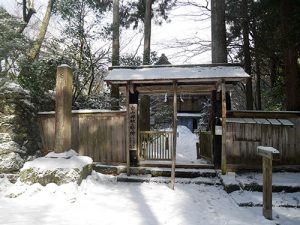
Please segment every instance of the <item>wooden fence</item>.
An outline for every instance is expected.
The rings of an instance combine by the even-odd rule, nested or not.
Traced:
[[[81,155],[91,156],[95,162],[118,163],[126,163],[126,158],[125,145],[126,141],[125,137],[126,125],[126,112],[122,111],[111,111],[89,110],[74,110],[72,113],[72,149],[76,150]],[[44,154],[54,149],[55,125],[55,112],[44,112],[38,114],[38,118],[43,147],[42,150]]]
[[[139,147],[140,151],[140,158],[143,160],[171,160],[171,156],[173,147],[173,131],[140,131],[140,137],[139,141],[140,145]]]
[[[274,162],[274,165],[300,165],[300,112],[277,112],[241,111],[230,111],[228,114],[226,140],[227,163],[229,168],[248,168],[261,166],[261,157],[257,156],[256,150],[258,145],[271,146],[279,150],[280,154],[280,160]]]

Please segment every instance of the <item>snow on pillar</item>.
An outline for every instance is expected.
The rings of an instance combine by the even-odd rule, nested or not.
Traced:
[[[72,112],[72,90],[73,76],[71,68],[68,65],[64,64],[57,67],[56,84],[56,100],[55,123],[55,146],[54,151],[58,153],[66,151],[71,149],[71,134]]]

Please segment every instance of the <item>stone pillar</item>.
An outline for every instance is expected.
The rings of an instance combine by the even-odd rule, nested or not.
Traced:
[[[71,149],[71,134],[72,112],[72,90],[73,76],[71,68],[68,65],[64,64],[57,67],[56,86],[56,101],[55,124],[55,147],[54,151],[58,153],[66,151]]]

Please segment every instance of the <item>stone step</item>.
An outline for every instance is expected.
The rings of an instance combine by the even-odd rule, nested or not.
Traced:
[[[241,190],[243,191],[236,191],[229,194],[239,206],[244,207],[262,207],[263,205],[263,194],[260,192],[251,191],[247,191]],[[300,197],[299,193],[274,192],[276,193],[272,193],[272,203],[273,207],[297,208],[300,208]]]
[[[130,174],[133,175],[151,175],[151,177],[170,177],[171,175],[171,168],[146,167],[131,167],[130,170]],[[212,177],[216,177],[216,171],[212,169],[192,169],[176,168],[175,175],[176,177],[183,178],[189,178],[206,177],[210,178]],[[95,163],[93,169],[97,172],[105,174],[119,175],[119,174],[128,172],[126,166],[119,166],[105,165],[97,163]]]
[[[255,179],[249,178],[245,179],[245,178],[241,179],[240,177],[236,178],[236,174],[234,173],[228,172],[227,175],[221,175],[219,171],[218,173],[218,177],[219,176],[225,191],[229,193],[240,190],[256,192],[262,192],[263,190],[263,185],[261,180],[259,179]],[[293,182],[279,182],[273,181],[272,188],[272,192],[284,192],[282,191],[289,193],[300,192],[300,186],[299,177],[298,173],[295,173],[294,177]],[[273,180],[276,175],[276,173],[273,173]],[[292,174],[294,173],[288,173],[287,176]],[[291,181],[291,177],[290,180],[286,180]]]
[[[193,169],[214,169],[214,165],[212,164],[176,164],[176,168]],[[138,166],[143,167],[147,167],[170,168],[171,166],[171,162],[167,163],[164,163],[155,162],[151,163],[142,163]]]
[[[170,177],[152,177],[150,174],[148,175],[134,176],[136,175],[130,176],[125,175],[127,174],[121,174],[116,177],[117,182],[124,182],[143,183],[164,183],[169,184],[171,181]],[[221,184],[220,180],[216,177],[199,177],[195,178],[175,178],[175,183],[186,184],[195,184],[199,185],[203,184],[208,185],[221,185]]]

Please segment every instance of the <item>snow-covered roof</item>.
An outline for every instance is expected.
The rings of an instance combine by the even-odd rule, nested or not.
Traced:
[[[109,74],[106,79],[106,81],[113,83],[125,84],[128,80],[134,83],[147,83],[151,82],[155,83],[160,82],[173,81],[175,80],[179,82],[194,81],[200,82],[203,81],[217,81],[224,80],[228,82],[233,81],[241,81],[250,76],[237,64],[200,64],[198,65],[173,65],[153,66],[131,67],[111,67]]]

